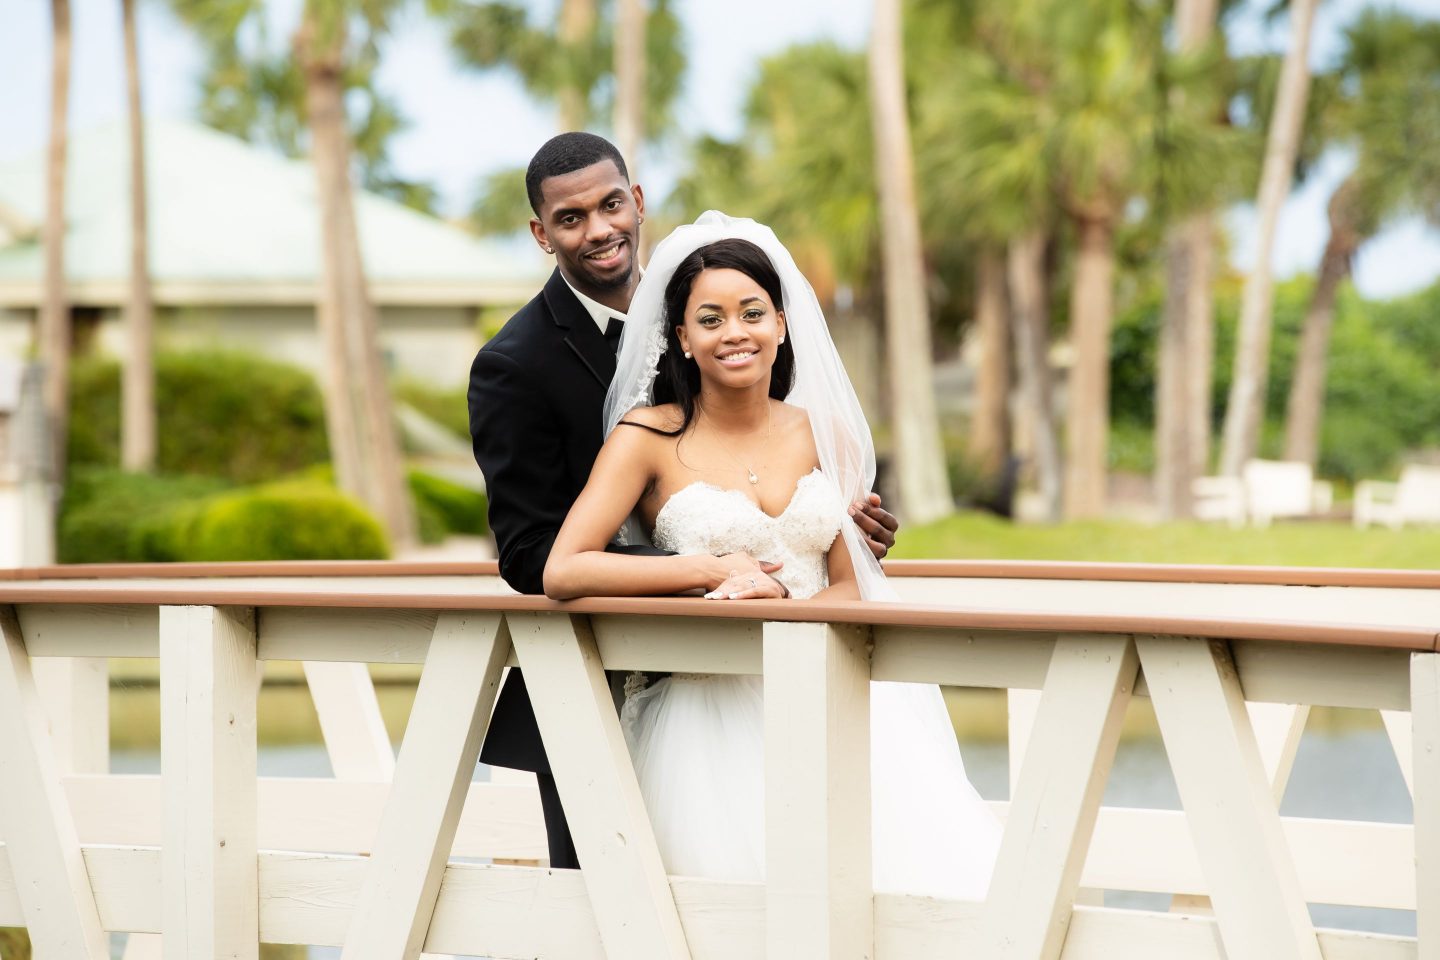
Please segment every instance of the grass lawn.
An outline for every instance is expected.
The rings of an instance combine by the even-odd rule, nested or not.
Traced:
[[[1154,526],[1122,521],[1083,521],[1050,526],[1013,524],[989,514],[965,512],[925,526],[901,527],[892,559],[992,559],[1348,567],[1426,569],[1440,568],[1440,529],[1358,530],[1346,524],[1318,522],[1283,522],[1266,529],[1232,529],[1220,524],[1173,523]]]

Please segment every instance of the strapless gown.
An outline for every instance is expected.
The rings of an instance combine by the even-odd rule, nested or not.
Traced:
[[[622,722],[663,860],[669,874],[732,880],[764,880],[764,771],[762,678],[754,676],[677,674],[641,689],[632,677],[622,711]],[[875,890],[975,900],[984,899],[1000,841],[1001,825],[968,780],[942,695],[936,685],[873,681],[871,689],[872,858]],[[652,542],[674,553],[722,555],[741,551],[785,564],[777,576],[797,598],[809,598],[828,584],[826,554],[848,516],[838,489],[818,468],[800,480],[788,506],[778,517],[770,517],[742,493],[698,481],[677,492],[663,506],[656,519]]]

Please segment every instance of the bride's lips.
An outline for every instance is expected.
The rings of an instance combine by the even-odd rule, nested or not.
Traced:
[[[744,350],[734,350],[716,355],[717,361],[726,366],[734,367],[743,366],[759,356],[759,349],[746,349]]]
[[[601,269],[608,269],[617,266],[622,262],[627,244],[625,238],[620,238],[596,250],[584,255],[584,259],[591,265]]]

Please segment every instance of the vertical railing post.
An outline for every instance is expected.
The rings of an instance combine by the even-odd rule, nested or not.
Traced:
[[[255,619],[253,609],[194,606],[160,608],[161,755],[164,814],[162,862],[162,910],[163,952],[166,960],[189,960],[201,957],[258,958],[257,763],[256,722],[257,689]]]
[[[772,960],[789,960],[796,957],[857,960],[873,956],[873,891],[871,850],[870,721],[870,648],[867,628],[811,623],[767,623],[764,628],[766,881],[767,955]]]
[[[1411,655],[1411,704],[1413,751],[1412,773],[1415,845],[1418,960],[1440,960],[1440,653],[1416,653]]]

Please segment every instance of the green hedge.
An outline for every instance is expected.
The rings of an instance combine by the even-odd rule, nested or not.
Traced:
[[[156,405],[158,412],[157,470],[163,474],[196,474],[226,478],[235,483],[253,483],[275,479],[328,459],[322,400],[312,375],[297,368],[239,352],[205,351],[157,354],[156,360]],[[71,467],[118,467],[120,375],[116,361],[93,357],[74,361],[71,374],[71,417],[68,441]]]
[[[61,563],[169,561],[182,559],[178,533],[183,523],[183,516],[206,498],[228,489],[228,483],[210,477],[128,474],[109,469],[83,468],[71,471],[60,508],[57,533],[57,556]]]
[[[383,559],[390,555],[381,526],[358,503],[322,483],[294,481],[231,490],[214,478],[131,475],[109,470],[90,470],[73,474],[62,506],[57,549],[61,562],[144,562],[307,559]]]
[[[407,482],[419,508],[423,511],[427,508],[435,513],[449,533],[473,535],[483,535],[488,531],[487,520],[488,501],[484,494],[452,481],[417,470],[409,470]]]
[[[1321,474],[1350,481],[1392,474],[1407,451],[1440,446],[1440,391],[1435,390],[1435,370],[1440,368],[1440,328],[1432,319],[1440,313],[1439,284],[1411,296],[1384,302],[1362,300],[1348,284],[1338,297],[1327,365],[1319,467]],[[1117,435],[1134,442],[1111,458],[1138,465],[1150,462],[1145,436],[1153,426],[1158,337],[1164,293],[1156,288],[1141,296],[1133,308],[1117,316],[1112,339],[1111,376],[1111,412]],[[1303,320],[1313,292],[1313,278],[1300,277],[1277,284],[1261,453],[1266,456],[1280,456],[1286,407]],[[1216,284],[1216,353],[1210,413],[1217,439],[1233,371],[1236,330],[1242,290],[1239,281],[1228,278]]]
[[[414,468],[407,471],[407,483],[416,506],[419,537],[422,543],[437,543],[450,534],[483,535],[488,532],[487,519],[488,502],[485,494],[441,477]],[[325,484],[333,487],[335,483],[333,467],[328,463],[309,468],[297,474],[296,478]]]
[[[458,436],[468,440],[470,436],[468,418],[467,388],[463,387],[447,390],[440,390],[412,380],[403,380],[395,384],[393,391],[395,400],[409,404],[429,418],[444,426]]]
[[[186,559],[198,561],[238,560],[251,561],[291,559],[384,559],[390,554],[382,527],[359,503],[321,484],[288,481],[210,498],[201,509],[181,516]]]

